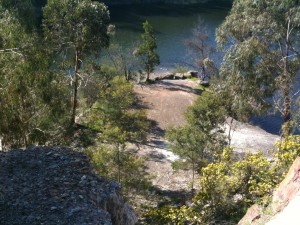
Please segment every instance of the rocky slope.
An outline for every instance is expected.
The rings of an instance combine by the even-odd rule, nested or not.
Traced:
[[[120,195],[121,188],[119,184],[113,181],[109,181],[104,178],[95,175],[86,155],[69,149],[54,147],[56,148],[44,147],[34,147],[24,150],[14,150],[7,152],[0,152],[0,224],[5,225],[12,225],[16,224],[29,225],[35,224],[60,225],[64,224],[81,225],[132,225],[136,223],[137,219],[133,210],[122,198]]]

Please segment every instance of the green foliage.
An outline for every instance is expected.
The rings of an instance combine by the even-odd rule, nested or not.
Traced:
[[[227,48],[220,71],[220,78],[215,85],[221,94],[225,90],[224,95],[228,96],[232,104],[231,113],[238,116],[243,115],[247,117],[249,113],[252,114],[261,112],[269,106],[265,104],[266,98],[273,96],[276,90],[280,90],[276,104],[284,119],[287,124],[284,130],[284,135],[288,137],[290,127],[292,98],[291,97],[292,87],[296,81],[296,75],[300,67],[299,47],[300,17],[300,7],[298,1],[283,0],[274,0],[258,1],[246,0],[242,1],[236,0],[233,5],[230,14],[218,29],[217,34],[217,42],[221,48]]]
[[[196,219],[194,218],[190,218],[190,212],[189,212],[187,207],[185,206],[178,208],[168,206],[164,206],[164,207],[153,209],[148,211],[145,215],[146,220],[146,224],[159,224],[172,225],[174,224],[179,225],[183,225],[192,224],[192,220]]]
[[[34,7],[33,1],[31,0],[13,1],[15,0],[1,0],[0,5],[1,10],[14,14],[15,19],[19,21],[22,27],[22,29],[24,29],[28,32],[34,30],[35,26],[37,23],[37,14]]]
[[[140,57],[141,61],[147,74],[146,82],[147,80],[148,82],[150,73],[153,72],[155,66],[159,65],[160,63],[159,55],[156,52],[157,47],[155,35],[154,37],[154,31],[152,27],[148,21],[147,21],[143,23],[144,34],[142,34],[142,42],[138,48],[136,55]]]
[[[1,91],[0,96],[1,107],[0,118],[0,136],[2,136],[4,145],[12,147],[17,147],[26,146],[30,144],[43,144],[53,138],[58,138],[63,132],[56,127],[63,124],[67,104],[66,99],[67,92],[65,83],[62,76],[47,71],[47,62],[43,62],[45,55],[39,53],[34,50],[29,54],[34,54],[33,59],[28,59],[32,56],[27,56],[19,61],[12,61],[14,57],[0,57],[2,62],[5,61],[5,66],[0,73],[0,78],[1,82],[0,87]]]
[[[96,147],[91,147],[86,151],[92,162],[94,167],[99,174],[106,177],[117,181],[120,176],[120,182],[122,185],[123,194],[124,192],[128,198],[130,193],[131,196],[136,192],[140,193],[145,192],[150,185],[149,180],[149,175],[145,172],[144,165],[144,159],[138,156],[134,155],[129,152],[123,151],[119,156],[119,149],[111,145],[103,145]],[[120,156],[120,158],[117,157]]]
[[[43,10],[43,14],[44,18],[43,23],[45,38],[48,42],[52,44],[55,49],[59,51],[70,49],[73,51],[78,50],[81,56],[93,54],[99,55],[100,51],[103,47],[108,47],[109,43],[108,27],[110,20],[109,12],[106,6],[102,3],[89,0],[83,0],[79,1],[75,0],[48,0],[46,5]]]
[[[91,154],[92,159],[97,165],[97,167],[101,173],[113,173],[109,175],[113,177],[127,187],[139,189],[139,186],[133,186],[139,182],[145,183],[143,180],[143,162],[136,156],[125,148],[128,142],[139,144],[145,141],[150,124],[146,117],[146,112],[133,108],[136,99],[133,90],[133,84],[126,80],[125,76],[116,76],[108,84],[108,86],[100,91],[99,98],[91,109],[88,124],[94,129],[100,132],[99,139],[101,143],[107,143]],[[105,171],[106,165],[102,164],[108,162],[111,166],[109,171]],[[101,161],[99,157],[104,157],[104,161]]]
[[[75,124],[76,111],[78,106],[78,91],[80,84],[83,80],[83,77],[81,73],[83,62],[87,57],[93,54],[99,56],[101,49],[109,46],[109,37],[108,30],[110,19],[108,8],[104,4],[95,1],[87,0],[78,1],[76,0],[49,0],[43,10],[43,15],[44,17],[43,24],[45,39],[55,51],[61,54],[62,64],[63,69],[74,70],[72,77],[71,75],[72,93],[72,104],[71,125]]]
[[[276,144],[278,151],[275,155],[278,161],[277,162],[277,168],[280,172],[284,174],[289,171],[288,170],[289,168],[297,157],[300,156],[300,137],[299,135],[295,135],[293,136],[289,136],[280,142]]]
[[[219,101],[216,95],[209,91],[205,91],[186,112],[187,125],[183,127],[168,128],[166,136],[170,143],[170,149],[184,159],[191,165],[193,172],[198,170],[214,160],[215,154],[222,150],[222,146],[224,146],[224,140],[222,126],[225,120],[224,111],[223,107],[217,102]]]
[[[200,188],[190,207],[184,206],[180,208],[165,207],[151,210],[147,213],[146,217],[149,221],[153,221],[157,224],[231,224],[235,224],[244,214],[248,207],[254,203],[267,204],[271,193],[278,181],[274,167],[262,153],[251,154],[247,154],[242,160],[238,160],[230,148],[226,148],[223,153],[219,155],[219,159],[201,170],[200,184]]]
[[[238,220],[245,212],[248,207],[254,203],[266,204],[271,193],[271,192],[278,181],[274,167],[262,153],[248,154],[241,160],[236,160],[231,149],[225,149],[218,162],[213,163],[202,169],[200,181],[200,189],[194,200],[194,205],[192,206],[196,211],[200,212],[204,210],[203,216],[204,221],[209,222],[209,221]]]
[[[100,138],[110,143],[117,143],[122,144],[126,142],[142,142],[146,137],[150,124],[146,117],[145,111],[133,109],[136,99],[133,90],[133,83],[126,81],[125,77],[121,77],[117,76],[111,80],[106,88],[100,90],[99,98],[92,108],[90,115],[89,122],[93,128],[102,132],[101,136]]]
[[[59,138],[63,133],[63,129],[58,129],[57,126],[63,124],[67,106],[66,97],[65,81],[63,77],[49,70],[51,58],[43,48],[38,36],[34,31],[26,29],[19,20],[14,11],[4,10],[0,7],[0,80],[0,102],[1,106],[0,117],[0,135],[3,139],[3,143],[5,147],[22,147],[31,144],[43,144],[51,140]]]
[[[167,131],[167,136],[171,143],[171,149],[177,154],[183,157],[188,157],[185,152],[194,151],[203,151],[202,159],[210,159],[209,155],[214,154],[210,152],[204,152],[206,147],[215,146],[219,144],[222,139],[223,130],[220,128],[225,119],[222,107],[218,104],[218,98],[214,94],[209,91],[206,91],[199,97],[191,107],[189,107],[185,115],[187,122],[187,126],[183,127],[176,128],[172,128]],[[205,157],[205,153],[209,154]],[[182,150],[185,153],[181,153]]]

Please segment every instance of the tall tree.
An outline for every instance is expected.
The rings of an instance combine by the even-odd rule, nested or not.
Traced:
[[[222,126],[225,120],[224,108],[219,103],[217,96],[209,91],[205,91],[187,111],[186,114],[187,125],[183,127],[178,127],[172,128],[167,131],[167,139],[171,142],[170,146],[172,151],[181,157],[186,160],[186,162],[192,166],[192,190],[194,186],[195,171],[198,171],[209,163],[213,161],[215,154],[223,148],[219,148],[225,145]]]
[[[148,81],[150,76],[150,73],[154,71],[155,66],[159,65],[160,64],[160,60],[159,56],[156,52],[157,46],[156,39],[154,35],[154,32],[153,28],[148,21],[147,21],[143,23],[144,34],[143,32],[142,37],[142,42],[138,48],[138,49],[136,53],[141,59],[142,63],[147,74],[146,81]]]
[[[53,46],[57,53],[64,54],[63,59],[72,61],[68,68],[74,74],[71,76],[72,90],[72,102],[71,125],[75,125],[76,110],[78,106],[77,102],[79,85],[82,78],[80,74],[83,64],[85,58],[93,54],[98,56],[101,50],[101,49],[109,46],[109,37],[108,30],[110,19],[109,11],[103,3],[89,0],[49,0],[43,10],[44,19],[43,22],[45,40]]]
[[[214,50],[213,46],[209,43],[209,35],[205,21],[200,18],[198,18],[198,20],[197,24],[192,30],[192,36],[185,40],[185,44],[191,54],[196,56],[196,65],[200,67],[201,69],[200,77],[198,77],[202,80],[205,80],[206,78],[210,79],[211,75],[215,73],[216,72],[215,67],[213,62],[214,61],[209,58],[210,55]]]
[[[123,161],[126,159],[133,159],[134,157],[130,157],[130,152],[126,151],[126,143],[143,143],[146,139],[150,124],[146,117],[145,111],[138,110],[133,108],[136,101],[135,95],[133,91],[133,84],[127,81],[124,76],[121,77],[117,76],[110,81],[108,86],[99,91],[99,99],[92,107],[89,119],[89,123],[92,127],[94,129],[100,132],[100,140],[104,143],[108,144],[110,149],[115,153],[115,157],[112,159],[116,165],[117,171],[117,178],[118,182],[128,182],[123,180],[124,172],[123,170],[129,162]]]
[[[256,112],[264,108],[267,102],[266,97],[272,96],[275,90],[279,90],[281,99],[279,108],[285,123],[283,132],[286,137],[290,131],[292,96],[292,92],[293,86],[296,82],[296,76],[300,66],[299,38],[300,32],[300,4],[298,0],[265,0],[261,1],[249,0],[236,0],[229,15],[217,31],[217,42],[222,48],[227,48],[220,74],[223,82],[227,88],[229,88],[232,95],[232,104],[236,111],[242,109],[246,109],[251,112]]]

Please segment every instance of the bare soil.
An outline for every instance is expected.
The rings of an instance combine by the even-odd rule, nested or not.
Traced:
[[[141,103],[141,107],[145,109],[148,117],[155,122],[152,128],[152,133],[149,138],[147,145],[141,146],[139,154],[147,158],[146,165],[150,174],[154,176],[152,184],[163,190],[181,191],[190,189],[190,183],[192,179],[192,175],[191,171],[174,171],[172,168],[172,162],[179,158],[170,151],[169,152],[168,143],[163,136],[167,128],[173,126],[181,126],[185,124],[184,112],[194,101],[200,93],[197,87],[197,82],[190,80],[164,80],[148,85],[136,84],[135,91],[139,97]],[[264,151],[268,155],[272,155],[268,150],[273,148],[274,143],[279,140],[279,136],[270,134],[258,127],[234,121],[234,132],[232,138],[232,146],[239,152],[254,152],[260,150]],[[228,126],[225,126],[228,133]]]

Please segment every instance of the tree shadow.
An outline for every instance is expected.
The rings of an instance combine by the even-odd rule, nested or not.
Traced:
[[[174,205],[178,206],[189,205],[195,193],[195,190],[183,190],[185,189],[177,190],[172,190],[164,189],[160,187],[156,186],[153,185],[150,189],[154,194],[160,197],[160,202],[158,203],[158,207],[161,207],[167,205]]]
[[[182,91],[195,94],[197,95],[201,95],[201,90],[199,89],[190,87],[185,85],[179,84],[177,84],[173,82],[171,82],[167,80],[162,80],[164,81],[159,81],[158,84],[161,84],[165,86],[165,89],[172,91]]]

